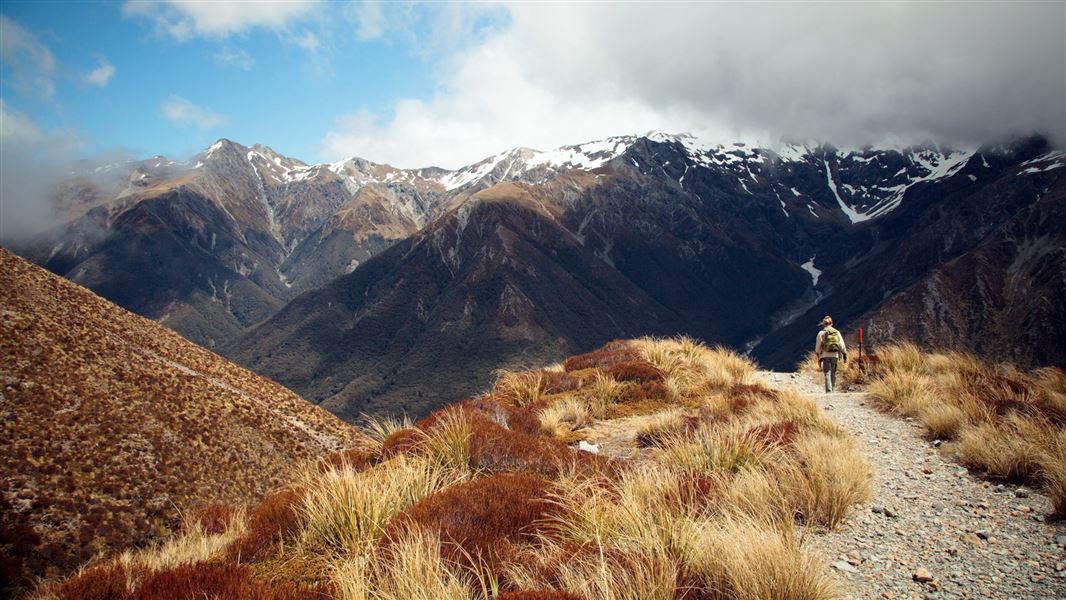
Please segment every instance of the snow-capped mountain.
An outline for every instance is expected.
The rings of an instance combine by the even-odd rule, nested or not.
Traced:
[[[724,144],[688,135],[653,133],[620,136],[544,151],[516,147],[460,169],[399,169],[358,158],[311,165],[258,145],[248,147],[222,139],[185,162],[160,157],[105,167],[113,177],[74,177],[58,199],[70,210],[71,221],[17,250],[130,309],[160,320],[197,342],[218,346],[312,398],[354,410],[368,397],[389,399],[402,382],[371,377],[354,386],[347,373],[433,368],[437,362],[420,363],[413,347],[439,348],[445,340],[524,339],[483,358],[484,362],[528,355],[535,341],[549,353],[573,353],[604,337],[683,331],[711,341],[748,349],[771,366],[791,365],[804,341],[812,313],[829,310],[856,319],[945,263],[970,252],[1004,222],[1059,187],[1066,156],[1038,137],[999,147],[955,149],[936,146],[840,148],[827,144]],[[419,328],[406,338],[392,326],[375,326],[347,344],[348,359],[305,348],[324,359],[303,379],[285,380],[292,364],[259,344],[267,326],[312,340],[296,323],[271,320],[253,332],[252,326],[274,316],[298,294],[343,281],[326,299],[333,325],[371,316],[396,326],[416,314]],[[593,306],[601,319],[579,318],[555,327],[540,307],[550,303],[547,282],[569,299],[556,309],[579,315]],[[361,308],[357,315],[335,314],[339,296]],[[315,299],[317,291],[301,300],[301,310],[318,315]],[[365,297],[344,296],[357,279]],[[269,338],[289,348],[294,340]]]

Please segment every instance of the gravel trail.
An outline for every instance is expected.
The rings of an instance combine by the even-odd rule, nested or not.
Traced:
[[[763,372],[759,374],[769,385],[795,388],[815,399],[823,411],[859,440],[875,471],[871,502],[856,509],[836,532],[808,536],[807,543],[826,554],[835,572],[849,588],[851,598],[1066,598],[1066,525],[1045,522],[1044,516],[1052,510],[1048,497],[1028,488],[989,482],[958,464],[938,443],[927,438],[920,423],[881,412],[861,393],[824,393],[819,385],[798,374]]]

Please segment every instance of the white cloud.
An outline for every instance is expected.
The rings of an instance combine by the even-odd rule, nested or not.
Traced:
[[[55,59],[49,48],[39,40],[37,36],[6,16],[0,13],[0,61],[10,67],[12,80],[16,88],[22,93],[49,99],[54,95],[54,86],[53,77],[56,65]]]
[[[249,53],[242,49],[236,48],[225,48],[211,56],[216,63],[226,66],[237,68],[248,72],[255,65],[255,60]]]
[[[309,15],[315,3],[308,0],[262,1],[227,1],[207,2],[200,0],[168,0],[162,1],[128,0],[123,7],[125,15],[146,17],[153,21],[159,30],[180,41],[184,41],[193,37],[222,38],[254,28],[280,29]]]
[[[98,67],[83,75],[82,80],[85,84],[101,87],[106,87],[116,72],[115,67],[105,58],[100,58]]]
[[[55,186],[69,175],[74,157],[85,148],[84,140],[74,133],[60,130],[44,131],[31,118],[0,99],[0,155],[4,156],[0,163],[0,242],[6,243],[33,234],[58,223],[62,217],[50,201]]]
[[[196,105],[189,100],[176,95],[172,95],[161,103],[161,111],[164,117],[173,122],[182,125],[191,125],[201,129],[210,129],[226,123],[228,119],[222,115]]]
[[[44,137],[37,125],[26,115],[9,107],[4,100],[0,98],[0,144],[18,144],[35,143],[41,141]]]
[[[355,22],[356,32],[356,39],[360,41],[367,41],[380,38],[385,34],[386,26],[386,18],[380,2],[376,0],[363,0],[351,3],[350,18]]]
[[[290,38],[293,43],[307,51],[313,53],[317,51],[321,47],[321,43],[317,35],[309,30],[305,30],[304,32],[298,35],[295,35]]]
[[[977,143],[1038,130],[1066,140],[1066,3],[986,4],[979,10],[958,10],[958,6],[932,3],[784,4],[655,4],[509,4],[511,23],[441,61],[438,92],[432,98],[399,100],[387,117],[354,111],[323,137],[322,153],[330,159],[352,154],[405,166],[457,166],[516,145],[548,147],[616,134],[650,130],[689,131],[730,139],[791,137],[857,144],[887,140]],[[454,20],[442,24],[445,30],[457,28]]]

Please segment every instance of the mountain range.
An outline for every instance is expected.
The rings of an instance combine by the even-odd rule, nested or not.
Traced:
[[[186,162],[158,158],[97,168],[71,177],[55,198],[65,215],[63,225],[14,245],[16,252],[268,377],[349,420],[362,412],[418,414],[483,389],[493,368],[543,363],[590,349],[612,338],[683,333],[743,350],[770,368],[791,368],[812,343],[816,323],[828,312],[849,332],[863,325],[874,343],[905,336],[927,344],[948,344],[1009,357],[1020,364],[1066,364],[1063,345],[1046,343],[1066,335],[1066,264],[1062,223],[1066,155],[1038,136],[970,150],[931,145],[903,148],[837,148],[828,144],[717,144],[688,135],[648,134],[616,137],[547,151],[515,148],[461,169],[399,169],[356,158],[312,166],[267,149],[220,140]]]

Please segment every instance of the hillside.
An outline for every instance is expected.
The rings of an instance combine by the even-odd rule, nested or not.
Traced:
[[[654,300],[602,260],[587,252],[569,231],[559,225],[546,203],[555,189],[505,183],[477,193],[418,235],[398,244],[351,273],[294,300],[274,317],[221,351],[235,361],[276,380],[350,422],[363,413],[422,416],[446,402],[468,396],[491,384],[494,369],[543,364],[614,338],[649,332],[672,333],[683,328],[676,312]],[[563,185],[579,185],[579,177],[565,177]]]
[[[926,277],[889,298],[863,320],[871,337],[882,340],[911,340],[926,348],[955,348],[1024,365],[1066,365],[1066,344],[1056,341],[1066,339],[1066,236],[1066,180],[1060,178],[1033,203],[1002,224],[977,248],[932,270]]]
[[[0,539],[5,587],[25,577],[64,574],[94,556],[148,543],[174,532],[182,514],[207,504],[250,502],[293,476],[295,468],[328,452],[354,444],[360,437],[355,430],[276,384],[232,364],[150,320],[135,315],[0,248],[0,383],[4,391],[0,422],[2,529]]]
[[[379,421],[367,430],[369,442],[321,462],[319,472],[302,478],[247,511],[229,510],[191,518],[186,533],[162,546],[100,564],[70,580],[38,590],[37,599],[79,599],[86,589],[107,590],[111,598],[190,600],[197,598],[286,600],[290,598],[569,600],[594,597],[633,600],[800,598],[827,600],[845,595],[823,557],[809,549],[815,533],[840,528],[853,516],[853,506],[868,499],[871,471],[852,441],[803,395],[760,385],[753,364],[730,352],[707,348],[688,340],[644,339],[612,342],[598,350],[543,369],[504,373],[485,395],[448,406],[417,422]]]

